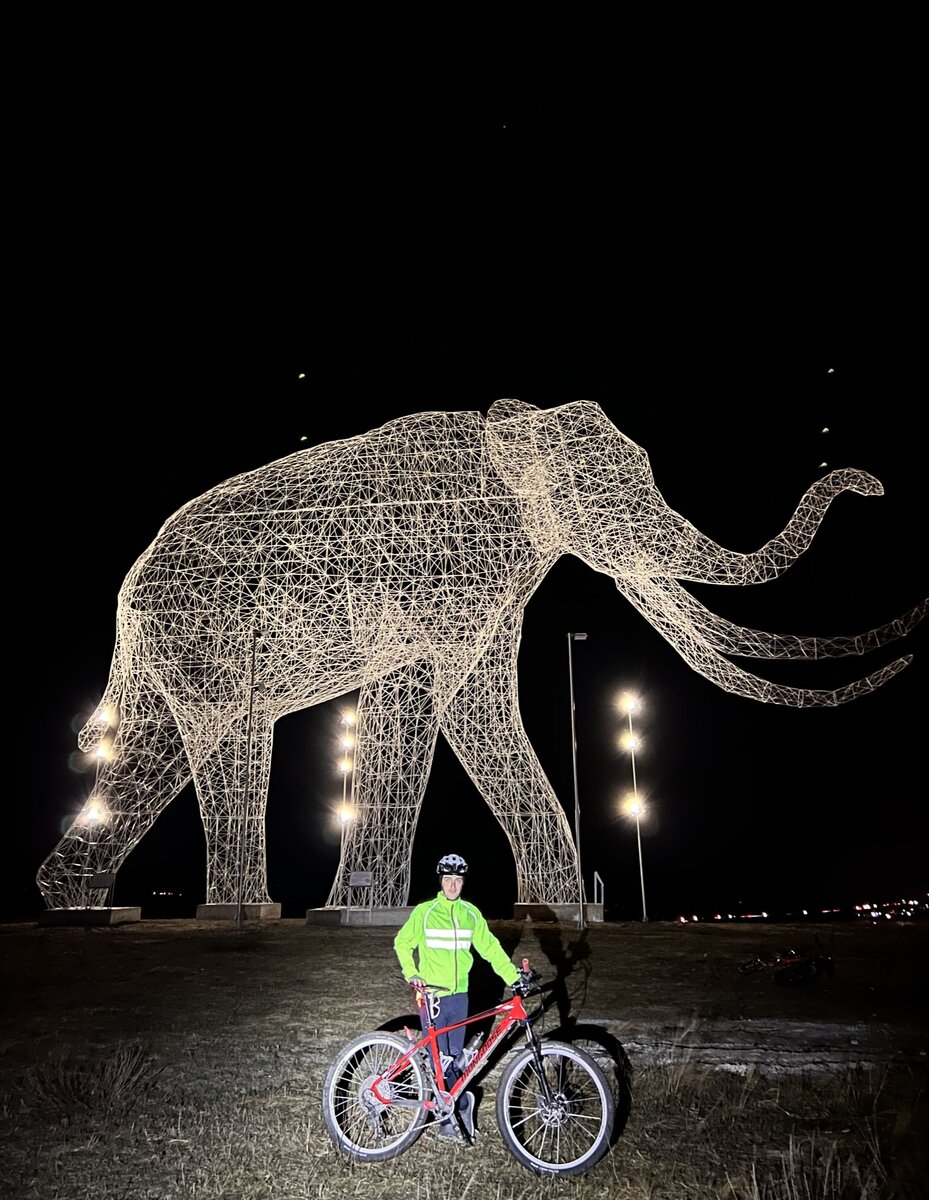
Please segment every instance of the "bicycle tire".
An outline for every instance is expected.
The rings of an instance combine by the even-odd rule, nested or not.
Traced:
[[[502,1073],[496,1097],[496,1118],[504,1145],[522,1165],[539,1174],[579,1175],[588,1171],[599,1161],[610,1145],[615,1114],[612,1090],[603,1071],[586,1051],[568,1043],[551,1041],[540,1044],[544,1072],[554,1096],[554,1103],[547,1104],[542,1096],[532,1048],[527,1046],[508,1062]]]
[[[399,1057],[409,1049],[409,1042],[404,1038],[384,1031],[359,1035],[340,1050],[328,1069],[323,1090],[323,1114],[328,1133],[339,1150],[355,1161],[387,1161],[400,1155],[417,1140],[429,1115],[422,1104],[430,1089],[423,1066],[415,1056],[404,1071],[382,1090],[387,1096],[386,1104],[370,1094],[369,1087],[371,1081],[386,1072]],[[389,1102],[396,1099],[416,1102],[414,1106],[400,1106]]]

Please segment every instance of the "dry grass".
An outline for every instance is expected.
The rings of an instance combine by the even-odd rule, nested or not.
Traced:
[[[673,973],[655,949],[666,941],[675,951],[675,975],[694,980],[660,1056],[628,1058],[623,1050],[626,1011],[622,979],[631,970],[632,940],[608,931],[591,931],[585,971],[571,970],[566,990],[579,1039],[611,1074],[619,1113],[613,1149],[588,1175],[576,1179],[536,1178],[509,1156],[495,1127],[493,1104],[498,1066],[485,1079],[477,1113],[477,1146],[448,1148],[428,1130],[406,1154],[385,1165],[355,1164],[338,1155],[327,1136],[321,1112],[322,1076],[335,1049],[360,1031],[403,1018],[404,995],[390,971],[390,931],[319,931],[296,922],[288,931],[178,928],[159,922],[159,929],[51,930],[0,928],[0,954],[17,991],[4,991],[0,1034],[0,1195],[8,1200],[531,1200],[919,1200],[927,1171],[926,1069],[891,1057],[884,1065],[781,1075],[756,1069],[711,1070],[693,1053],[707,1013],[781,1003],[782,989],[757,990],[720,969],[705,971],[705,941],[685,943],[650,931],[639,972],[651,971],[653,988]],[[554,968],[552,933],[520,929],[519,944],[542,966],[542,940]],[[824,994],[786,1000],[796,1020],[805,1006],[819,1012]],[[901,966],[884,953],[880,976],[902,980]],[[832,997],[836,1018],[850,1019],[840,995]],[[698,1003],[710,973],[720,984]],[[885,999],[900,1014],[903,991]],[[611,1010],[615,1018],[613,1037],[603,1022]]]
[[[923,1101],[916,1080],[906,1073],[878,1079],[857,1073],[842,1077],[772,1079],[696,1070],[684,1074],[661,1067],[642,1071],[631,1081],[632,1105],[612,1153],[585,1178],[565,1180],[532,1177],[510,1158],[493,1126],[492,1094],[485,1095],[479,1117],[480,1139],[474,1148],[441,1146],[428,1131],[408,1153],[385,1165],[360,1165],[341,1158],[334,1151],[323,1126],[318,1082],[307,1091],[274,1090],[236,1099],[218,1094],[195,1101],[141,1077],[134,1096],[123,1095],[118,1118],[105,1089],[99,1088],[69,1112],[45,1106],[47,1094],[31,1090],[40,1073],[30,1076],[4,1106],[2,1121],[5,1146],[2,1188],[8,1200],[116,1200],[231,1199],[317,1200],[407,1197],[516,1200],[523,1197],[628,1200],[883,1200],[890,1195],[916,1199],[915,1183],[916,1158],[901,1158],[896,1112],[915,1109]]]

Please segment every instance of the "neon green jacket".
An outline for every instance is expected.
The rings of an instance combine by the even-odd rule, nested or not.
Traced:
[[[491,932],[484,917],[474,905],[461,899],[450,901],[440,891],[435,898],[416,905],[394,940],[394,948],[406,980],[419,975],[426,983],[458,993],[467,992],[469,974],[473,961],[472,949],[481,955],[508,986],[520,979],[518,969],[509,959],[497,937]],[[414,951],[418,958],[418,966],[414,959]]]

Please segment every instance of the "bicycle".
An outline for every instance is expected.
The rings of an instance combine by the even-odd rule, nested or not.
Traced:
[[[439,995],[448,990],[427,984],[424,989],[414,987],[423,1033],[406,1028],[402,1034],[381,1031],[362,1034],[343,1046],[328,1069],[323,1092],[323,1111],[328,1133],[339,1150],[356,1161],[387,1161],[409,1149],[428,1125],[454,1119],[468,1138],[456,1112],[459,1097],[487,1066],[494,1052],[521,1027],[527,1043],[503,1067],[496,1096],[495,1117],[504,1144],[521,1165],[538,1174],[580,1175],[593,1168],[610,1145],[615,1113],[612,1089],[603,1071],[587,1052],[567,1042],[541,1040],[532,1025],[544,1007],[528,1012],[523,1000],[544,990],[525,958],[512,998],[454,1024],[436,1027]],[[473,1050],[474,1038],[456,1062],[462,1074],[447,1088],[445,1073],[452,1062],[438,1052],[440,1034],[491,1018],[495,1021],[487,1039]]]
[[[739,965],[738,969],[741,974],[752,974],[763,970],[771,969],[773,982],[780,985],[791,985],[806,981],[821,973],[832,974],[834,969],[833,960],[823,949],[818,935],[814,935],[815,949],[804,951],[793,949],[774,950],[745,961]]]

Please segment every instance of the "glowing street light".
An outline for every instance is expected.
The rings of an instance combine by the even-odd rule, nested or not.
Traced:
[[[87,826],[92,826],[105,824],[109,817],[109,813],[105,803],[100,799],[92,794],[79,818],[81,822]]]
[[[340,718],[341,729],[339,743],[343,756],[337,767],[342,775],[342,802],[337,814],[341,827],[340,850],[340,869],[344,869],[346,829],[355,815],[349,803],[349,778],[352,777],[352,795],[353,793],[353,752],[355,741],[353,732],[355,721],[354,713],[346,712]]]
[[[579,898],[578,927],[581,931],[585,929],[583,884],[581,864],[580,835],[580,816],[577,769],[577,750],[575,728],[575,711],[573,675],[572,642],[587,640],[587,633],[567,633],[568,644],[568,659],[571,723],[572,755],[575,819],[575,832],[578,894]]]
[[[353,774],[353,758],[354,738],[353,731],[355,720],[354,713],[344,713],[340,719],[341,730],[339,744],[344,756],[338,765],[343,778],[342,801],[342,812],[347,811],[347,801],[349,776]],[[340,812],[340,821],[344,819]]]
[[[623,803],[623,813],[635,819],[636,827],[642,906],[642,921],[647,922],[644,876],[640,822],[645,813],[645,807],[638,795],[635,754],[641,743],[634,731],[632,716],[639,708],[639,699],[633,694],[628,692],[623,694],[620,700],[620,709],[627,715],[628,729],[622,736],[620,744],[630,755],[633,790],[625,796]]]

